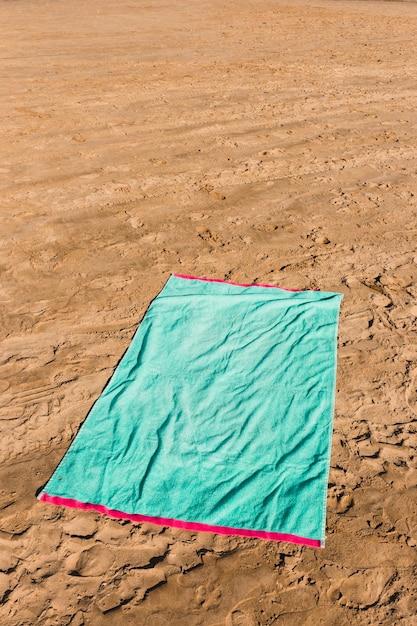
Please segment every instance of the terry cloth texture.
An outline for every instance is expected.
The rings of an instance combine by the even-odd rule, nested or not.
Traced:
[[[100,511],[116,517],[200,530],[296,542],[317,547],[324,546],[327,485],[330,457],[335,387],[337,328],[341,294],[315,291],[292,291],[270,286],[245,285],[173,275],[151,305],[109,383],[93,407],[61,463],[38,498],[44,501]]]

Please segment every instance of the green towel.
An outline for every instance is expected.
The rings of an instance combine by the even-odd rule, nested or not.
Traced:
[[[43,501],[97,510],[118,517],[201,530],[297,542],[316,547],[324,546],[327,484],[329,467],[335,388],[337,326],[341,294],[315,291],[291,291],[271,286],[239,285],[222,281],[173,275],[149,308],[128,349],[52,477],[39,496]]]

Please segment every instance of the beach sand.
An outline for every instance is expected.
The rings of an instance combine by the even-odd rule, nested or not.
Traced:
[[[191,1],[68,0],[0,1],[1,96],[0,101],[0,233],[1,366],[0,393],[0,622],[5,625],[218,626],[334,626],[415,625],[417,609],[417,344],[416,340],[417,252],[417,3],[406,2],[297,0]],[[278,543],[121,522],[96,514],[38,503],[35,493],[46,483],[128,345],[147,307],[173,272],[231,280],[342,292],[337,392],[328,503],[327,542],[323,550]]]

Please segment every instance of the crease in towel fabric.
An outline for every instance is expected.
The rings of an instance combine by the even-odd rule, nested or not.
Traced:
[[[324,547],[327,487],[332,437],[335,388],[337,331],[341,294],[315,291],[292,291],[273,286],[241,285],[217,280],[172,275],[150,306],[123,358],[48,483],[37,497],[44,502],[98,511],[116,517],[189,529],[286,541],[317,547]]]

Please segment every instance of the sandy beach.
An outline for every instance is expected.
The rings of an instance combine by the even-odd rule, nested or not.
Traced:
[[[0,314],[0,623],[9,626],[273,626],[415,626],[417,610],[417,250],[417,3],[349,0],[175,1],[89,0],[0,0]],[[50,477],[121,358],[145,312],[172,273],[343,293],[338,345],[338,375],[328,503],[326,547],[322,550],[279,542],[195,532],[129,522],[38,502],[35,495]]]

